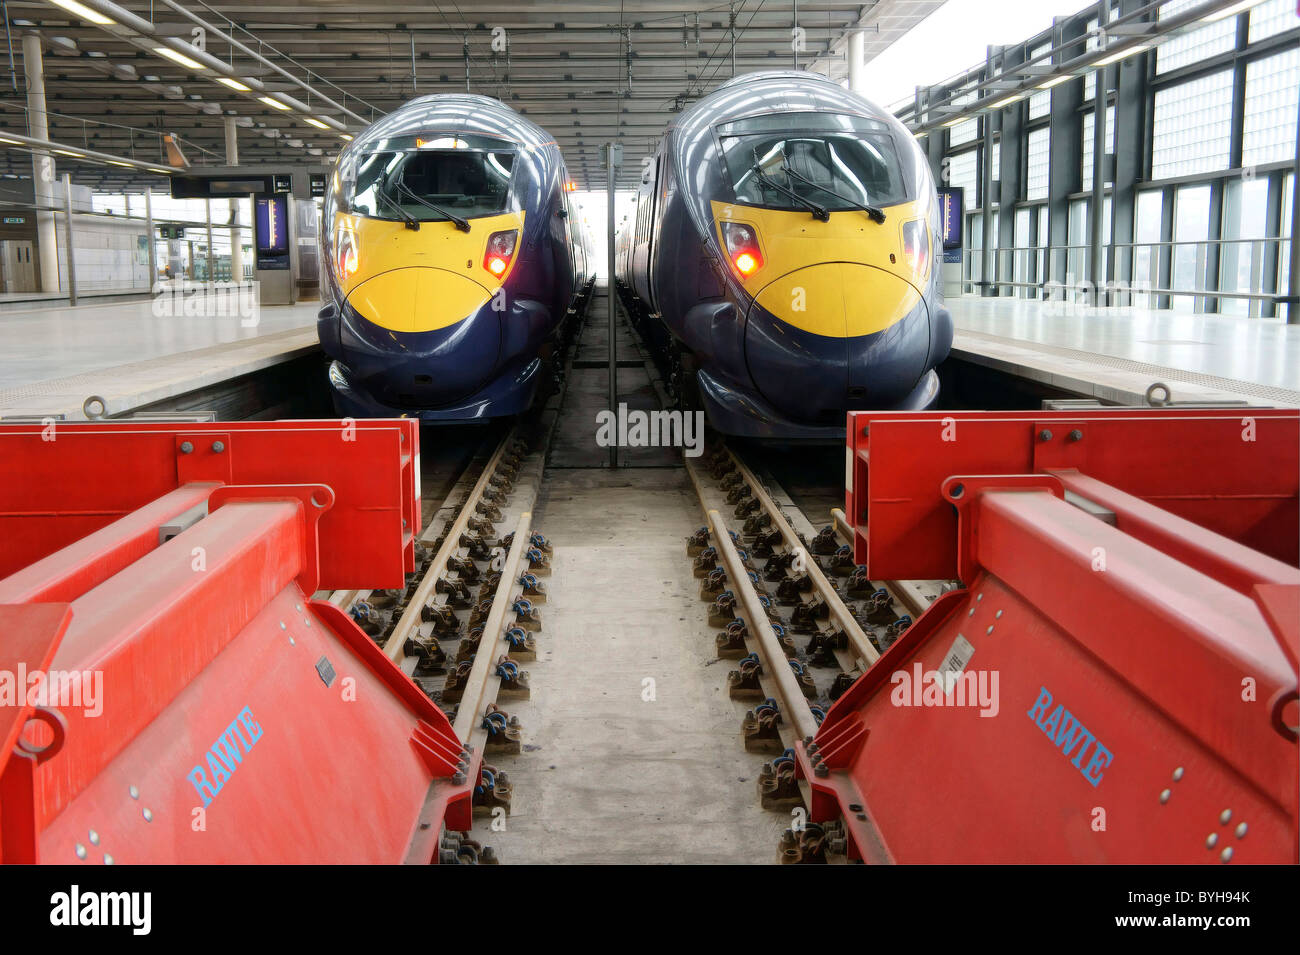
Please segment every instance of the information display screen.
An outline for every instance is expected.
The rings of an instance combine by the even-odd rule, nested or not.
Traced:
[[[937,189],[940,208],[941,227],[943,232],[943,247],[945,251],[960,250],[963,246],[962,227],[963,223],[964,191],[963,187],[946,187]]]
[[[278,195],[260,196],[255,199],[255,246],[258,269],[286,269],[290,268],[289,251],[289,226],[287,196]]]

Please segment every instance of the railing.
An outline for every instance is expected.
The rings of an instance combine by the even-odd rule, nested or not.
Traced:
[[[1274,317],[1278,306],[1290,300],[1287,269],[1291,237],[1280,237],[1116,243],[1103,247],[1101,260],[1104,279],[1099,289],[1091,276],[1088,245],[1000,247],[994,251],[994,274],[986,281],[983,275],[983,250],[979,247],[963,249],[962,290],[970,292],[989,286],[1019,290],[1025,298],[1046,298],[1075,290],[1115,304],[1141,304],[1150,308],[1174,308],[1174,300],[1192,299],[1192,310],[1199,312],[1225,312],[1256,317]]]
[[[251,241],[252,225],[246,222],[234,227],[230,223],[173,217],[138,215],[134,207],[129,215],[113,210],[72,207],[73,229],[67,229],[67,204],[45,206],[23,206],[24,210],[50,213],[54,217],[59,280],[61,294],[74,302],[76,294],[117,293],[148,293],[159,281],[177,280],[231,282],[232,276],[230,243],[234,232]],[[209,228],[212,236],[211,273],[209,277],[209,254],[205,251],[181,252],[181,274],[172,275],[158,267],[160,262],[172,265],[169,242],[208,244]],[[182,225],[188,232],[186,239],[168,240],[157,236],[158,224]],[[253,253],[249,251],[242,258],[242,282],[254,279]],[[146,243],[145,262],[138,262],[138,237],[152,233],[152,244]],[[69,274],[67,247],[71,231],[73,267]],[[113,239],[105,242],[105,226]]]

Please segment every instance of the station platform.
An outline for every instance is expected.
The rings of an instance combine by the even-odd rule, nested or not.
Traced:
[[[952,357],[1080,396],[1127,405],[1144,405],[1147,388],[1157,381],[1167,385],[1175,402],[1243,401],[1254,406],[1300,407],[1300,327],[1271,320],[1185,313],[1134,307],[1100,308],[1016,299],[963,296],[946,301],[955,323]]]
[[[83,406],[91,395],[104,399],[104,416],[121,416],[311,355],[319,348],[314,320],[320,304],[314,300],[291,306],[262,306],[250,315],[210,305],[183,310],[190,314],[169,314],[153,300],[127,302],[50,305],[0,311],[0,418],[51,416],[73,421],[87,418]]]
[[[56,292],[0,292],[0,312],[49,304],[67,304],[68,294],[62,291]],[[132,288],[130,289],[101,289],[79,290],[78,295],[79,303],[92,299],[102,301],[110,299],[118,300],[141,299],[149,298],[152,294],[150,288]]]

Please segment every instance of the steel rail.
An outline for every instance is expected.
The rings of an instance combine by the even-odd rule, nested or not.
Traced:
[[[760,504],[769,515],[788,548],[794,552],[802,552],[805,556],[805,570],[823,599],[833,620],[844,632],[855,654],[869,666],[879,659],[880,653],[871,642],[843,601],[840,595],[831,585],[815,559],[808,551],[784,515],[752,471],[728,448],[727,453]]]
[[[495,699],[495,688],[488,692],[493,679],[499,684],[500,678],[495,672],[495,663],[503,650],[506,642],[503,632],[506,612],[513,602],[518,584],[520,562],[529,543],[531,531],[531,511],[524,511],[517,521],[512,542],[501,571],[501,576],[488,617],[483,627],[473,664],[456,711],[453,729],[462,742],[473,742],[476,748],[480,748],[487,731],[480,726],[485,699]]]
[[[511,428],[487,463],[456,517],[448,528],[442,544],[419,584],[394,625],[383,649],[386,655],[395,662],[400,662],[404,655],[404,648],[407,637],[417,629],[422,621],[421,613],[445,570],[448,560],[460,547],[460,538],[508,448],[512,446],[517,429]]]
[[[785,712],[799,737],[804,738],[816,735],[818,724],[772,628],[743,562],[722,516],[716,509],[709,509],[707,513],[716,548],[722,558],[735,593],[745,607],[749,632],[755,636],[761,660],[778,687],[785,706]]]

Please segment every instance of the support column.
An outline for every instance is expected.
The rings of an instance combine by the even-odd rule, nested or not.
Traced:
[[[36,216],[40,291],[54,292],[59,290],[58,252],[55,216],[53,210],[55,200],[53,187],[56,173],[53,158],[48,152],[33,150],[33,187]],[[23,61],[27,88],[28,130],[31,137],[43,140],[49,140],[40,35],[26,32],[22,38]]]
[[[144,193],[147,245],[148,254],[147,261],[149,289],[152,293],[157,294],[159,284],[156,253],[156,240],[155,229],[152,211],[152,188],[147,186]]]
[[[607,293],[609,350],[608,357],[608,372],[609,406],[614,414],[618,415],[617,365],[616,361],[617,341],[616,256],[616,225],[615,220],[616,198],[616,172],[622,158],[622,146],[612,141],[605,146],[607,175]],[[612,441],[610,445],[609,464],[611,469],[618,467],[618,441]]]
[[[852,28],[849,33],[847,51],[849,91],[863,95],[865,82],[865,36],[861,28]]]
[[[230,217],[229,216],[231,247],[231,277],[233,282],[240,283],[244,280],[242,249],[242,232],[239,227],[240,223],[240,199],[230,199],[229,203]],[[224,118],[226,158],[227,164],[233,166],[238,165],[237,129],[234,117],[228,116]]]
[[[978,285],[981,297],[991,297],[999,292],[995,282],[996,252],[993,248],[992,177],[993,127],[995,110],[987,110],[982,115],[984,133],[980,167],[981,179],[980,191],[982,240],[981,257],[981,280]],[[989,79],[995,75],[1002,48],[991,46],[987,48],[985,78]]]
[[[73,213],[70,174],[65,171],[62,181],[64,204],[65,226],[66,268],[69,304],[77,305],[77,287],[75,267]]]
[[[1093,168],[1092,183],[1083,185],[1091,189],[1092,196],[1089,210],[1088,277],[1094,291],[1093,301],[1098,305],[1107,305],[1106,278],[1103,272],[1103,247],[1107,239],[1104,233],[1104,217],[1107,122],[1109,89],[1108,80],[1110,67],[1103,66],[1094,70],[1095,82],[1093,144]]]
[[[1081,190],[1081,121],[1079,113],[1083,102],[1084,79],[1076,78],[1051,88],[1049,180],[1049,231],[1047,259],[1047,280],[1060,284],[1060,288],[1053,288],[1050,294],[1064,296],[1068,284],[1081,280],[1082,276],[1071,276],[1069,266],[1069,217],[1070,195]],[[1053,59],[1057,65],[1067,62],[1083,50],[1083,23],[1067,18],[1057,20],[1054,42],[1058,49]]]
[[[1298,110],[1296,152],[1293,164],[1292,208],[1291,215],[1292,230],[1287,267],[1289,279],[1286,318],[1287,324],[1300,324],[1300,245],[1294,237],[1295,227],[1300,221],[1300,112]]]

